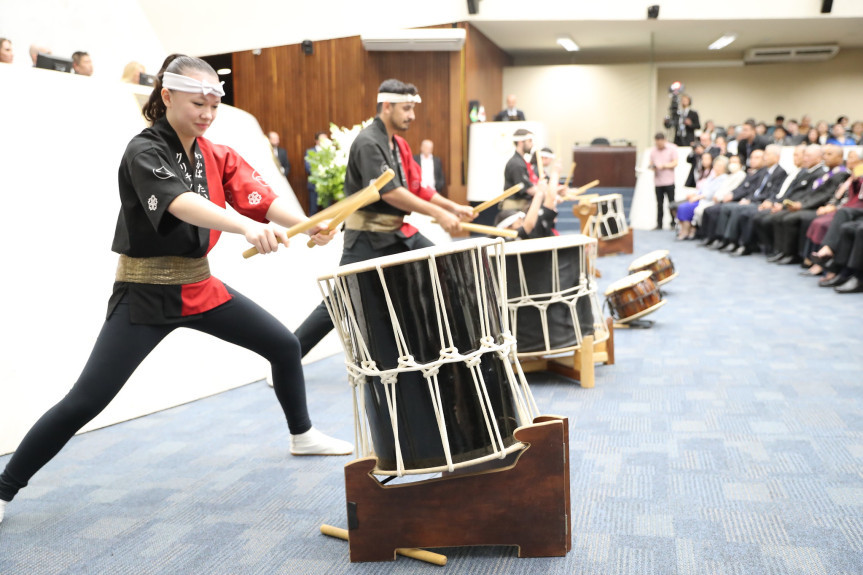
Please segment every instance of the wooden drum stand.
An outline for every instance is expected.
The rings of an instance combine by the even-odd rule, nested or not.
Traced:
[[[539,416],[533,424],[517,428],[515,438],[527,447],[504,460],[498,460],[505,466],[491,469],[486,466],[467,467],[436,479],[390,486],[384,485],[372,472],[376,465],[374,456],[359,459],[345,465],[345,474],[350,560],[354,562],[395,560],[396,553],[412,556],[413,548],[479,545],[514,545],[519,547],[519,557],[565,556],[571,548],[568,419],[560,416]],[[416,558],[444,564],[446,560],[440,561],[418,555],[443,556],[420,551]]]

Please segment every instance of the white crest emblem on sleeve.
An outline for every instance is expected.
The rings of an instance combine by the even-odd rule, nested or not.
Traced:
[[[260,203],[262,199],[262,197],[259,192],[255,191],[248,195],[248,201],[250,205],[256,205]]]
[[[160,179],[168,179],[176,176],[172,172],[168,170],[164,165],[158,168],[153,170],[154,175]]]
[[[259,172],[255,170],[252,177],[257,182],[264,187],[269,188],[270,186]]]
[[[148,199],[147,201],[148,209],[151,211],[156,211],[156,210],[158,206],[158,200],[155,195],[151,195]]]

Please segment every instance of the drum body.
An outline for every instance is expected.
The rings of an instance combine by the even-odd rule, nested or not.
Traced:
[[[651,277],[657,286],[661,286],[669,282],[678,275],[675,270],[674,265],[670,258],[668,250],[656,250],[634,260],[629,267],[630,273],[646,270],[651,272]]]
[[[588,219],[586,232],[588,236],[606,240],[616,238],[627,234],[629,230],[624,211],[622,195],[618,194],[609,194],[593,197],[589,201],[597,206],[597,212]]]
[[[611,314],[618,322],[625,323],[637,319],[654,311],[665,304],[660,291],[652,279],[650,271],[641,271],[617,281],[608,287],[605,293],[606,301],[609,306]]]
[[[509,350],[514,344],[500,301],[502,241],[479,239],[404,253],[344,266],[333,276],[320,278],[330,312],[346,350],[348,370],[355,388],[355,420],[359,444],[368,438],[378,459],[377,472],[384,474],[427,473],[464,466],[502,456],[521,447],[512,437],[517,426],[532,422],[531,410],[525,407],[526,380],[520,388],[510,363]],[[363,455],[373,454],[368,447]]]
[[[584,335],[593,335],[596,342],[607,340],[609,335],[598,301],[594,268],[597,240],[583,235],[567,235],[505,243],[508,305],[513,333],[517,340],[519,357],[554,354],[580,349]]]

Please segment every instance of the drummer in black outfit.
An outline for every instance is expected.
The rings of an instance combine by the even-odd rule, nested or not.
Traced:
[[[275,392],[291,432],[291,452],[296,455],[331,455],[352,453],[352,444],[326,436],[312,427],[307,408],[298,340],[272,315],[210,274],[206,254],[213,248],[222,232],[242,234],[260,253],[270,253],[288,241],[284,230],[268,224],[269,220],[288,227],[306,218],[291,213],[251,166],[230,148],[214,144],[202,137],[215,117],[224,91],[214,70],[202,59],[173,55],[166,59],[143,114],[153,124],[130,141],[119,168],[120,209],[112,248],[121,255],[105,321],[84,370],[67,395],[40,418],[24,438],[0,477],[0,522],[7,503],[62,449],[75,433],[108,405],[138,366],[157,345],[177,327],[187,327],[254,351],[271,362]],[[314,242],[323,246],[333,235],[310,230]],[[235,211],[225,210],[227,202]]]
[[[432,242],[403,220],[405,215],[416,212],[433,217],[450,234],[458,233],[461,221],[473,220],[474,215],[471,207],[458,204],[442,196],[432,189],[421,187],[421,169],[415,161],[407,142],[397,133],[407,131],[415,116],[414,107],[422,101],[415,86],[390,78],[381,84],[377,96],[377,115],[371,125],[362,130],[353,143],[350,150],[344,188],[346,196],[361,191],[388,169],[392,169],[396,176],[381,189],[381,199],[351,215],[345,222],[344,248],[340,265],[432,246]],[[333,329],[333,324],[325,305],[322,301],[295,331],[304,356]]]
[[[515,152],[506,164],[504,172],[504,191],[520,183],[525,186],[517,193],[503,201],[500,207],[501,210],[508,210],[512,209],[526,212],[536,191],[536,185],[538,181],[538,176],[531,162],[525,159],[526,155],[531,153],[533,146],[533,133],[526,129],[520,128],[514,132],[513,137]]]

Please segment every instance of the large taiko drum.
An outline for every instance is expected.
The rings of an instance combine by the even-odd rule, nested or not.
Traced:
[[[669,282],[677,276],[674,265],[670,258],[668,250],[656,250],[636,259],[630,264],[629,269],[630,273],[646,270],[651,272],[651,277],[657,286],[661,286]]]
[[[584,232],[591,237],[607,240],[612,239],[626,235],[629,230],[624,211],[622,194],[607,194],[595,196],[589,199],[590,203],[596,205],[596,213],[588,218]]]
[[[592,335],[595,342],[607,340],[609,335],[599,304],[593,263],[596,255],[597,239],[576,234],[511,242],[505,244],[508,304],[513,335],[517,338],[518,357],[554,354],[577,350],[581,347],[583,336]]]
[[[666,303],[660,291],[652,279],[650,271],[640,271],[611,284],[605,292],[606,300],[613,318],[620,323],[627,323],[653,312]]]
[[[346,363],[354,394],[356,435],[360,456],[374,455],[378,461],[375,473],[386,475],[422,474],[455,469],[503,457],[524,447],[512,437],[517,426],[530,424],[538,412],[514,353],[515,341],[509,330],[505,296],[503,241],[483,238],[456,242],[342,266],[335,273],[318,279],[346,353]]]

